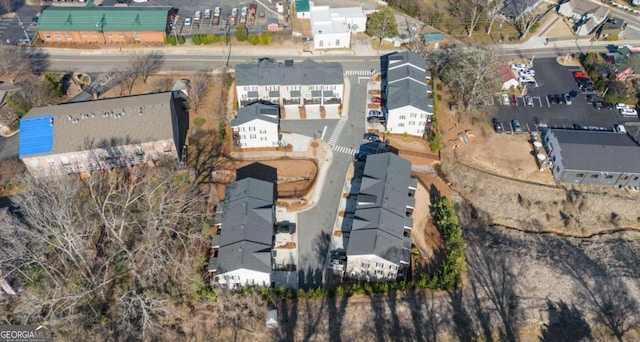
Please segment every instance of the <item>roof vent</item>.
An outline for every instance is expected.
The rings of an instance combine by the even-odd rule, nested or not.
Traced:
[[[293,66],[294,61],[292,60],[285,60],[285,67],[289,67]]]
[[[54,119],[52,116],[49,121],[49,125],[52,127],[53,127]]]

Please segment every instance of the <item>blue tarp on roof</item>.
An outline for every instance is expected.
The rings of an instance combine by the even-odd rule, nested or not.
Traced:
[[[19,156],[20,158],[52,152],[53,142],[53,124],[54,116],[44,116],[40,117],[21,119],[20,124],[19,149]]]

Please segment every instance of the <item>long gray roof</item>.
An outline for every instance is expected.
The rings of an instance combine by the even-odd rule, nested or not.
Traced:
[[[373,254],[397,264],[402,260],[404,240],[404,227],[407,222],[406,213],[406,206],[410,201],[408,194],[408,187],[415,184],[414,180],[410,178],[411,168],[410,162],[392,153],[382,153],[368,156],[366,162],[358,198],[358,202],[354,215],[354,220],[347,249],[347,255],[364,255]]]
[[[433,113],[432,104],[427,97],[427,93],[428,87],[426,83],[427,72],[425,60],[414,52],[408,51],[404,51],[399,53],[394,53],[387,56],[388,62],[386,77],[387,87],[386,96],[387,104],[387,108],[391,110],[408,106],[412,106],[429,113]]]
[[[554,135],[561,146],[554,146],[555,149],[560,149],[564,168],[574,170],[594,171],[603,172],[615,172],[640,173],[640,147],[629,135],[611,132],[571,130],[552,130],[547,133]]]
[[[266,273],[271,272],[271,255],[274,219],[273,198],[273,183],[250,178],[245,178],[234,183],[227,185],[225,200],[223,206],[223,219],[219,243],[217,266],[217,273],[221,274],[242,268]]]
[[[172,120],[173,101],[171,92],[159,93],[56,105],[31,109],[23,118],[34,118],[48,116],[53,116],[53,146],[51,151],[40,155],[55,154],[86,150],[99,147],[104,148],[147,142],[166,140],[174,138],[174,124]]]
[[[235,68],[236,82],[236,86],[245,86],[256,85],[260,86],[269,85],[324,85],[343,84],[344,80],[342,65],[334,62],[318,63],[308,59],[298,63],[295,62],[290,65],[285,65],[288,63],[274,63],[266,59],[264,59],[257,63],[247,64],[237,64]]]
[[[231,125],[232,127],[240,125],[257,119],[273,123],[279,123],[279,109],[278,105],[268,105],[257,102],[239,109],[236,119],[231,120]]]

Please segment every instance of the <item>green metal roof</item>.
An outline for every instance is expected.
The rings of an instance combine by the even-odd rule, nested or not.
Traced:
[[[309,12],[310,10],[310,5],[309,0],[295,0],[295,7],[297,12]]]
[[[51,7],[44,10],[39,19],[39,31],[115,31],[130,32],[134,31],[145,32],[165,32],[167,27],[167,21],[168,13],[171,7]]]

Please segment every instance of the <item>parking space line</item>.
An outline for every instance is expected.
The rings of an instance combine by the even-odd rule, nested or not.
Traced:
[[[542,102],[540,97],[538,96],[534,97],[533,98],[538,100],[539,102],[540,107],[542,107]]]

